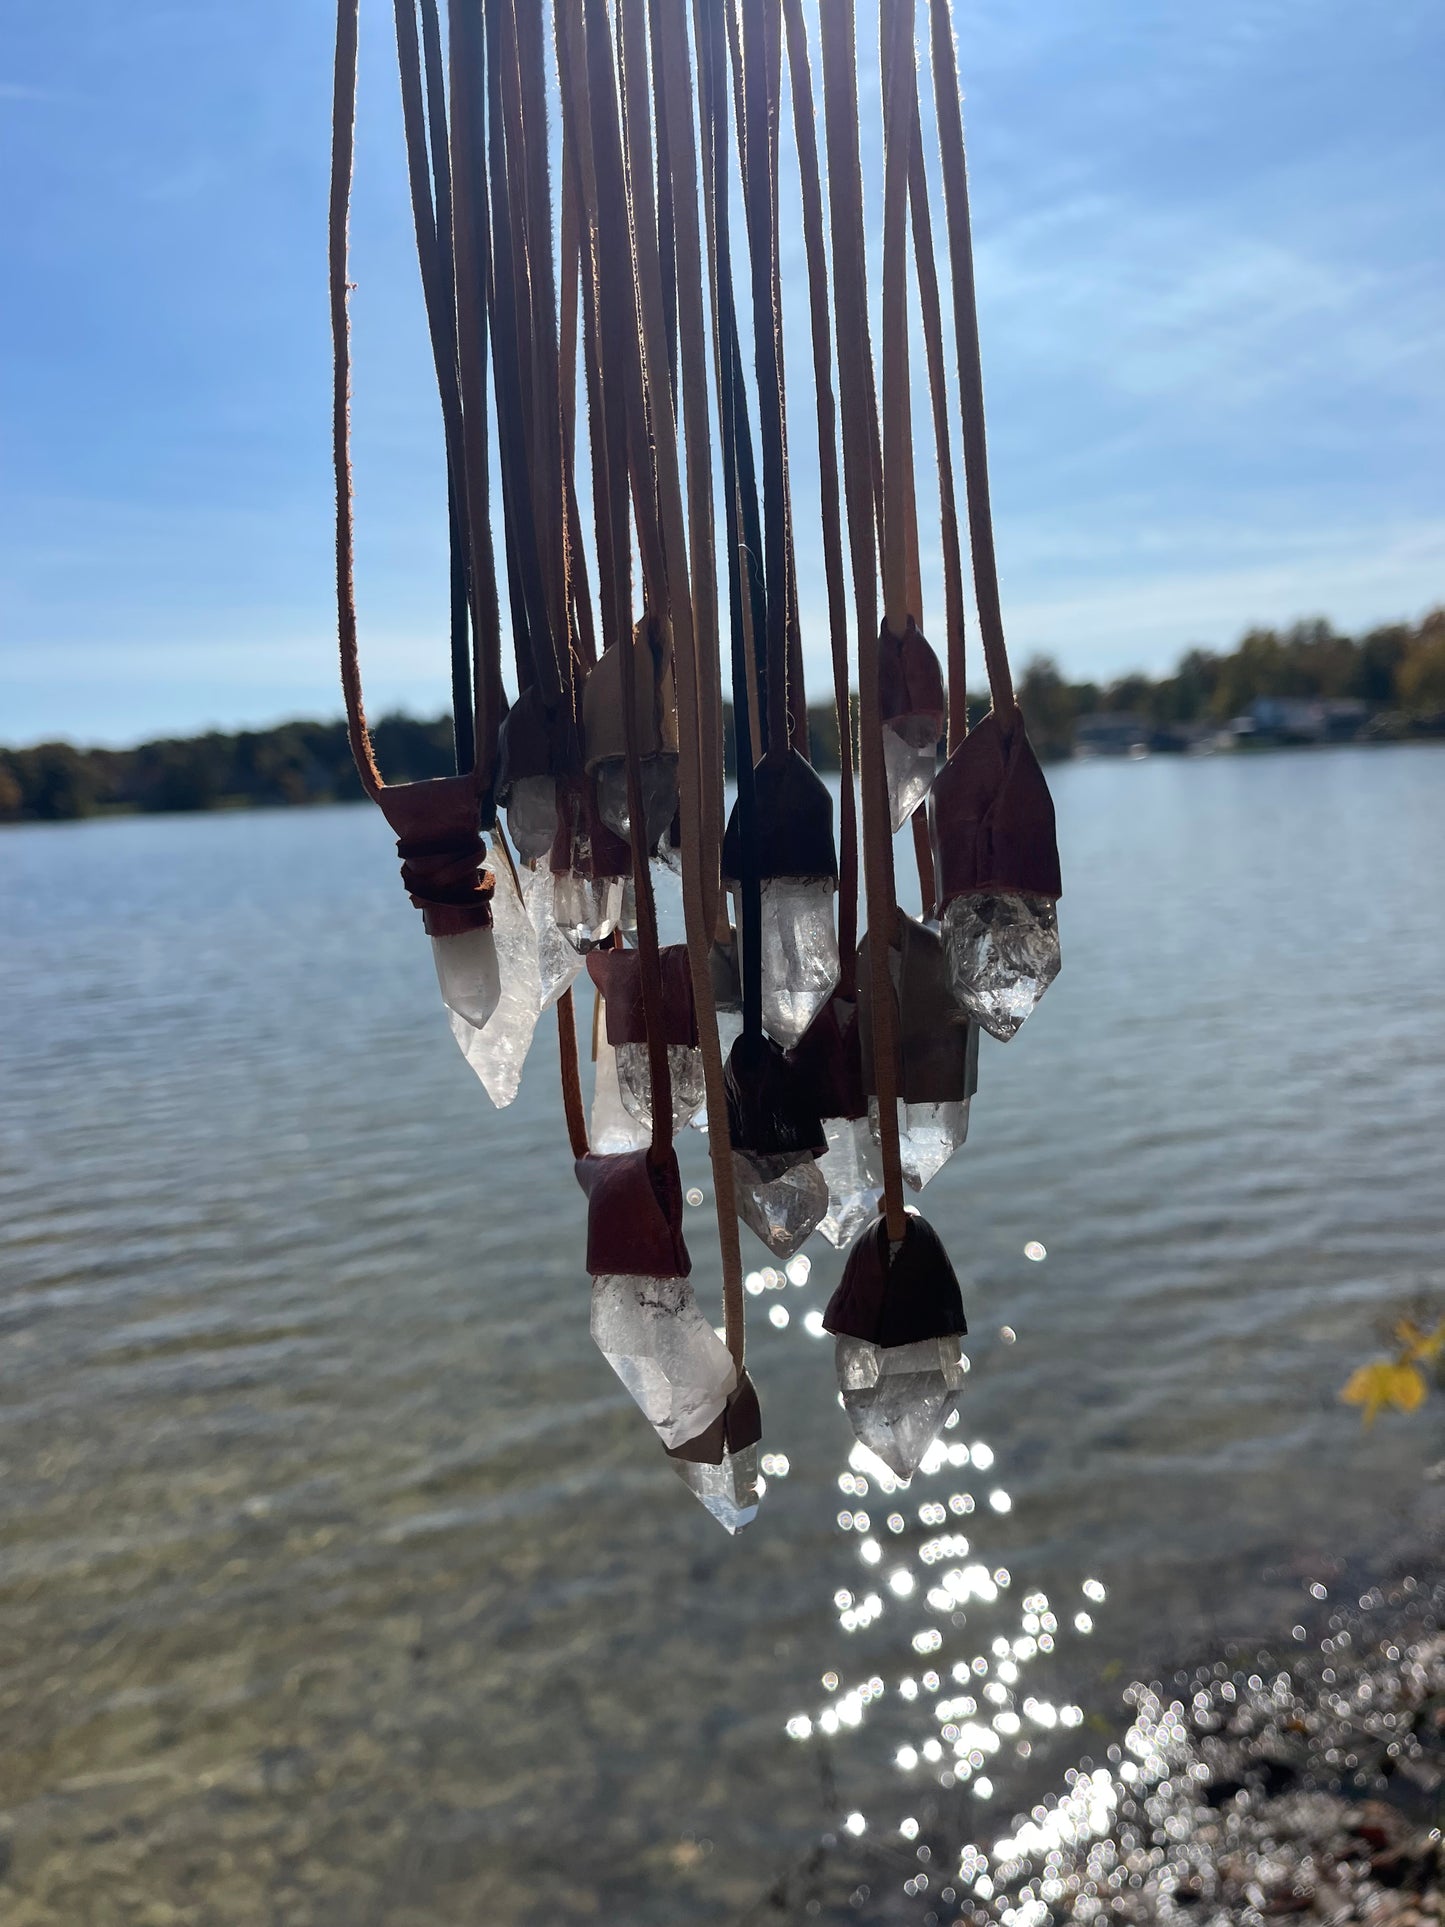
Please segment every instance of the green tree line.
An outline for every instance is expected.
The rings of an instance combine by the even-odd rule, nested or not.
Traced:
[[[1044,756],[1069,755],[1076,722],[1087,715],[1127,710],[1160,727],[1228,722],[1261,696],[1356,698],[1364,703],[1384,735],[1445,728],[1445,614],[1442,607],[1417,624],[1384,626],[1352,640],[1321,620],[1281,630],[1252,629],[1231,654],[1192,648],[1169,677],[1126,676],[1108,684],[1070,683],[1047,656],[1032,661],[1019,679],[1019,695],[1036,745]],[[61,820],[112,812],[165,812],[332,802],[360,797],[343,722],[289,722],[267,729],[163,739],[128,749],[79,748],[62,740],[0,751],[0,821]],[[410,781],[448,774],[453,767],[449,719],[421,720],[398,714],[385,717],[373,727],[379,763],[389,781]],[[820,769],[838,768],[838,731],[831,703],[809,709],[811,754]],[[970,697],[971,713],[981,715],[988,698]]]

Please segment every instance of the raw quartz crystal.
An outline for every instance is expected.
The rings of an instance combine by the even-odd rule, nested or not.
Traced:
[[[786,1259],[794,1255],[824,1218],[829,1205],[828,1186],[817,1161],[808,1153],[764,1154],[736,1148],[733,1153],[738,1215],[778,1259]]]
[[[623,918],[624,879],[620,877],[594,878],[570,870],[553,875],[552,912],[553,921],[567,943],[581,955],[611,936]]]
[[[678,807],[677,757],[667,754],[643,756],[639,765],[646,849],[653,850],[666,835]],[[596,790],[598,812],[605,824],[623,841],[630,840],[631,825],[625,763],[622,759],[609,759],[597,765]]]
[[[1039,896],[970,894],[956,897],[945,907],[941,922],[951,992],[959,1005],[993,1036],[1003,1041],[1011,1040],[1059,972],[1060,954],[1056,902]]]
[[[899,831],[926,797],[936,774],[938,737],[936,718],[930,715],[908,714],[885,720],[882,727],[885,773],[893,831]]]
[[[522,876],[523,899],[535,931],[540,982],[540,1009],[544,1011],[553,1005],[573,983],[583,967],[583,957],[558,928],[553,915],[553,883],[549,858],[545,853]]]
[[[695,1463],[675,1458],[669,1461],[683,1481],[709,1512],[731,1534],[735,1534],[752,1522],[759,1507],[759,1447],[754,1443],[734,1453],[725,1451],[719,1464]]]
[[[449,1008],[449,1022],[456,1041],[493,1102],[499,1108],[510,1104],[515,1097],[542,1003],[536,934],[504,851],[491,866],[496,882],[491,902],[493,939],[500,989],[496,1006],[480,1027]]]
[[[501,992],[495,937],[490,926],[431,938],[434,961],[443,1000],[451,1014],[474,1027],[484,1027],[496,1009]]]
[[[729,1351],[698,1307],[690,1280],[632,1275],[597,1275],[592,1284],[591,1336],[664,1443],[670,1449],[693,1439],[720,1415],[738,1379]]]
[[[648,1046],[644,1043],[625,1043],[615,1047],[617,1076],[621,1102],[635,1119],[650,1129],[653,1123],[652,1088]],[[705,1098],[702,1049],[683,1045],[668,1045],[668,1061],[671,1075],[673,1130],[681,1130],[694,1116]]]
[[[761,879],[761,922],[760,939],[763,1027],[784,1050],[794,1049],[836,986],[840,970],[833,901],[837,886],[834,877],[775,877]],[[741,892],[735,899],[736,916],[741,921]]]
[[[626,1107],[621,1096],[616,1052],[603,1035],[598,1038],[595,1068],[593,1099],[589,1123],[589,1137],[592,1151],[599,1155],[612,1155],[643,1148],[650,1141],[651,1123],[640,1120]]]
[[[507,809],[507,827],[512,841],[523,862],[530,863],[545,857],[551,849],[558,827],[557,793],[555,779],[548,774],[516,778],[512,781]]]
[[[816,1163],[828,1190],[828,1209],[817,1229],[838,1250],[849,1246],[859,1231],[875,1216],[882,1183],[878,1151],[867,1118],[849,1119],[832,1118],[823,1120],[829,1148]]]
[[[836,1340],[836,1359],[841,1396],[856,1437],[901,1480],[910,1480],[957,1405],[966,1371],[957,1334],[888,1347],[844,1335]]]
[[[898,1102],[900,1165],[904,1181],[915,1191],[922,1191],[966,1140],[969,1117],[968,1098],[938,1102]],[[869,1098],[869,1135],[875,1146],[881,1142],[878,1098]]]

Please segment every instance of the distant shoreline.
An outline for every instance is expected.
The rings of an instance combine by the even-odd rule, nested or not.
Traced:
[[[1350,639],[1319,619],[1283,631],[1251,630],[1230,655],[1192,648],[1168,677],[1125,676],[1106,686],[1069,682],[1046,656],[1030,662],[1017,681],[1017,695],[1033,745],[1042,760],[1396,741],[1445,738],[1445,606],[1415,624],[1393,624]],[[154,740],[129,749],[80,748],[62,741],[0,751],[0,821],[61,821],[101,815],[186,813],[357,800],[361,795],[343,719]],[[380,718],[371,731],[378,764],[388,782],[405,783],[453,774],[452,722],[394,714]],[[839,722],[833,703],[807,707],[808,755],[818,770],[835,773],[839,766]],[[988,694],[970,692],[966,706],[975,719],[988,709]],[[731,705],[724,705],[724,740],[732,763]]]

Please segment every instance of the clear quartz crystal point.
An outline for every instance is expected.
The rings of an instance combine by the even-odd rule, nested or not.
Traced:
[[[598,1155],[612,1155],[645,1147],[650,1141],[651,1125],[640,1120],[624,1105],[620,1091],[616,1052],[603,1036],[597,1042],[593,1100],[589,1123],[590,1147]]]
[[[651,1076],[648,1048],[645,1043],[626,1043],[615,1047],[617,1074],[621,1102],[633,1116],[650,1129],[653,1122]],[[705,1096],[703,1062],[701,1048],[668,1045],[668,1060],[671,1073],[673,1128],[679,1131],[694,1117]]]
[[[519,778],[513,781],[507,806],[507,827],[511,840],[523,862],[530,863],[548,855],[558,829],[556,782],[552,776],[546,774]]]
[[[751,1523],[757,1513],[759,1503],[758,1474],[759,1447],[754,1443],[735,1453],[725,1451],[722,1460],[717,1465],[673,1459],[669,1462],[696,1497],[730,1534],[735,1534]]]
[[[921,1191],[966,1140],[969,1120],[968,1098],[930,1103],[898,1103],[900,1162],[903,1179],[914,1191]],[[877,1097],[869,1098],[869,1134],[875,1146],[880,1142],[879,1110]]]
[[[553,915],[553,881],[548,857],[544,854],[522,877],[523,898],[536,934],[542,1012],[553,1005],[575,980],[583,967],[583,957],[558,928]]]
[[[898,832],[926,797],[936,774],[938,741],[933,718],[919,715],[904,715],[884,722],[882,729],[886,780],[893,831]]]
[[[677,757],[665,754],[642,757],[639,767],[646,849],[652,850],[667,833],[677,809]],[[598,813],[608,828],[626,842],[630,837],[630,817],[625,762],[621,759],[608,759],[597,766],[596,789]]]
[[[623,903],[623,879],[619,877],[594,879],[571,870],[553,875],[552,916],[564,939],[582,955],[608,938],[618,925]]]
[[[671,1449],[697,1436],[721,1414],[738,1378],[730,1352],[698,1307],[690,1280],[628,1275],[599,1275],[592,1283],[591,1336],[664,1443]]]
[[[858,1441],[878,1456],[901,1481],[910,1479],[956,1406],[965,1374],[958,1334],[887,1348],[848,1336],[837,1338],[836,1357],[839,1385],[844,1405]]]
[[[786,1259],[795,1254],[828,1211],[828,1186],[816,1160],[807,1153],[773,1156],[735,1149],[734,1164],[738,1215],[777,1258]]]
[[[480,1028],[449,1010],[450,1026],[462,1052],[482,1083],[495,1106],[506,1107],[515,1098],[541,1006],[541,983],[536,934],[505,855],[490,864],[496,881],[492,899],[492,932],[501,991],[495,1009]]]
[[[816,1162],[828,1188],[828,1210],[817,1229],[838,1250],[849,1246],[859,1231],[875,1217],[882,1180],[877,1148],[866,1118],[824,1120],[828,1151]]]
[[[838,982],[840,963],[834,919],[835,879],[824,877],[764,877],[761,882],[761,930],[762,1022],[770,1035],[785,1051],[795,1048]],[[736,915],[741,921],[741,894],[735,896]]]
[[[944,909],[941,925],[952,997],[986,1030],[1001,1041],[1011,1040],[1059,972],[1060,954],[1056,904],[1050,899],[1034,896],[972,894],[956,897]]]
[[[485,1025],[497,1007],[501,990],[496,945],[493,930],[487,927],[468,930],[459,934],[432,937],[431,942],[439,986],[448,1011],[477,1029]]]

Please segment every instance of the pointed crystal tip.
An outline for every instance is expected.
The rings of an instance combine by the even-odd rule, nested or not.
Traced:
[[[938,762],[938,735],[935,717],[909,714],[885,722],[882,727],[885,773],[893,832],[897,833],[925,799],[933,782]]]
[[[758,1448],[755,1443],[734,1452],[725,1452],[719,1464],[693,1463],[675,1457],[670,1461],[679,1476],[714,1518],[731,1534],[735,1535],[754,1520],[759,1506]]]
[[[964,1098],[934,1103],[908,1103],[898,1100],[899,1146],[901,1170],[905,1182],[915,1191],[922,1191],[967,1139],[970,1100]],[[878,1099],[869,1098],[869,1133],[875,1145],[880,1142]]]
[[[738,1214],[775,1256],[785,1260],[793,1256],[823,1219],[829,1207],[828,1184],[816,1160],[808,1153],[782,1158],[736,1150],[734,1160]]]
[[[959,1336],[954,1335],[888,1348],[846,1336],[837,1339],[836,1356],[841,1398],[857,1439],[901,1480],[910,1480],[958,1402],[964,1375]]]
[[[835,878],[829,877],[773,877],[763,877],[761,888],[761,955],[763,1022],[770,1036],[786,1051],[796,1047],[839,981],[840,963],[834,917]]]
[[[817,1228],[835,1249],[845,1249],[876,1213],[878,1198],[882,1185],[877,1146],[867,1118],[849,1119],[824,1119],[828,1150],[817,1162],[828,1189],[828,1211]]]
[[[954,898],[943,911],[942,925],[951,993],[960,1005],[996,1038],[1006,1042],[1016,1034],[1060,970],[1060,952],[1056,905],[1051,899],[1033,896],[1001,895],[967,895]]]

